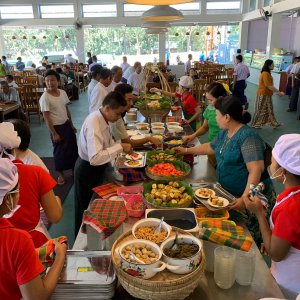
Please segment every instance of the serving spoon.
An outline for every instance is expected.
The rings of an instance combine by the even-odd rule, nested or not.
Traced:
[[[154,231],[155,235],[156,234],[161,232],[161,228],[164,220],[164,216],[162,216],[160,222]]]
[[[135,260],[137,262],[141,264],[145,264],[145,262],[136,257],[134,253],[133,255],[132,251],[129,255],[129,257],[131,260]]]

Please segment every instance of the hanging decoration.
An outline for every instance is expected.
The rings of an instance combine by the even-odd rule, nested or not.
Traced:
[[[209,30],[208,32],[207,30],[206,35],[209,36],[210,34]]]
[[[129,4],[146,5],[162,6],[165,5],[172,5],[185,3],[189,3],[195,1],[193,0],[125,0],[124,2]]]
[[[186,32],[186,35],[189,36],[191,34],[188,32]]]
[[[232,32],[229,30],[228,29],[227,34],[230,34]]]
[[[12,36],[13,41],[14,40],[17,39],[16,36]]]
[[[198,32],[198,31],[194,34],[198,36],[201,34]]]
[[[36,37],[37,36],[32,36],[32,40],[33,38],[35,41]]]
[[[217,35],[221,35],[221,32],[219,31],[217,31]]]
[[[28,38],[25,36],[25,35],[21,38],[25,40]]]
[[[171,27],[170,23],[164,22],[147,22],[143,23],[141,27],[144,28],[166,28]]]
[[[54,39],[58,39],[58,36],[56,35],[55,34]]]
[[[179,35],[179,33],[175,33],[175,36],[178,37]]]
[[[166,5],[161,5],[163,6],[155,6],[152,8],[148,10],[143,13],[141,19],[144,21],[176,21],[181,20],[184,18],[182,13],[178,10]]]
[[[41,37],[44,39],[46,39],[46,36]]]
[[[67,33],[65,36],[66,39],[69,39],[70,37]]]

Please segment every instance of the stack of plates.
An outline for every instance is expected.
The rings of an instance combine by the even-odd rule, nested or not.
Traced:
[[[94,299],[111,299],[114,295],[117,281],[111,260],[111,255],[109,251],[67,251],[66,264],[63,270],[55,291],[51,299],[62,299],[66,300],[87,299],[91,300]]]

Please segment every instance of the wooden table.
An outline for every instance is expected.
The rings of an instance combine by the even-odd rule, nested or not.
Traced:
[[[15,113],[15,117],[18,118],[19,118],[19,111],[20,105],[16,103],[6,103],[0,102],[0,122],[3,122],[5,118],[5,114],[6,115],[13,112]]]

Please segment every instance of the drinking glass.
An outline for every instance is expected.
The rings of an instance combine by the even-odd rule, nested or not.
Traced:
[[[249,285],[252,283],[255,271],[255,258],[256,260],[255,251],[251,248],[248,252],[242,251],[236,251],[236,268],[235,272],[236,282],[244,286]]]
[[[214,251],[215,258],[214,263],[214,279],[216,283],[220,288],[225,289],[229,289],[234,284],[235,280],[235,256],[236,258],[235,250],[231,248],[223,246],[216,248]]]

